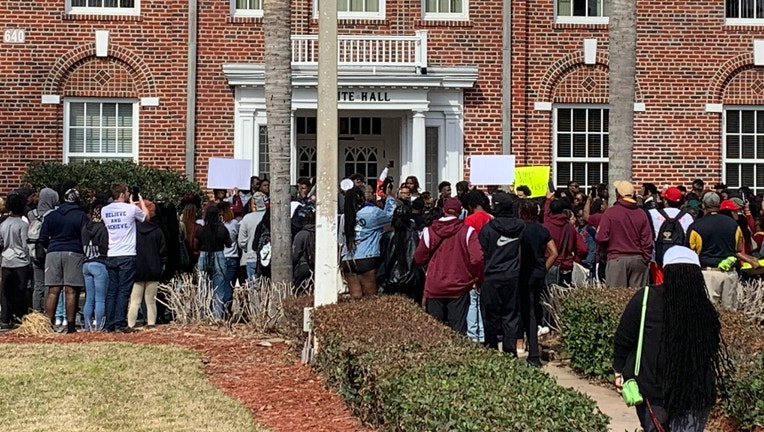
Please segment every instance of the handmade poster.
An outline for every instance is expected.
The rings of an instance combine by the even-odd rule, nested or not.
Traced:
[[[515,171],[515,156],[509,155],[480,155],[480,156],[470,156],[470,183],[473,185],[508,185],[514,183]]]
[[[546,195],[549,181],[550,171],[550,166],[530,166],[528,167],[519,167],[515,168],[515,179],[514,181],[515,191],[518,186],[525,185],[531,190],[531,197],[542,197]]]
[[[229,189],[238,188],[244,190],[249,190],[250,186],[250,178],[252,175],[252,164],[251,160],[244,159],[222,158],[209,158],[207,188],[212,189]]]

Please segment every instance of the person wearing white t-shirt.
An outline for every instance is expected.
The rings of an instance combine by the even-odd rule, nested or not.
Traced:
[[[109,236],[109,246],[107,256],[107,267],[109,275],[109,284],[106,296],[105,315],[106,313],[106,331],[130,332],[126,318],[131,292],[136,274],[136,221],[143,221],[147,219],[148,210],[140,194],[133,199],[125,183],[113,183],[111,187],[113,202],[102,208],[101,215]]]
[[[670,187],[662,192],[661,196],[666,204],[664,208],[660,210],[653,208],[647,211],[653,231],[653,240],[657,241],[660,229],[666,219],[661,211],[670,218],[676,218],[681,212],[680,207],[682,199],[681,191],[678,188]],[[662,268],[656,261],[654,257],[650,265],[651,278],[654,284],[659,284],[663,282],[663,273]],[[678,220],[686,235],[689,226],[694,222],[692,215],[685,213]]]

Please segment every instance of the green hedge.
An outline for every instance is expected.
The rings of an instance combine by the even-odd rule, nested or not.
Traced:
[[[110,187],[113,182],[126,182],[129,187],[140,186],[142,196],[147,199],[154,200],[157,194],[163,192],[177,207],[185,194],[200,196],[202,202],[206,201],[206,194],[197,183],[188,181],[184,175],[176,171],[155,168],[128,161],[89,161],[67,164],[52,161],[29,164],[23,179],[24,183],[39,190],[44,187],[56,187],[65,181],[72,180],[76,181],[84,202],[88,201],[96,192],[109,193]]]
[[[562,331],[563,345],[570,356],[571,366],[585,375],[609,383],[613,380],[612,362],[613,354],[613,338],[625,306],[636,290],[626,289],[588,288],[569,289],[561,300],[560,316]],[[764,337],[764,329],[749,320],[744,313],[719,309],[722,326],[722,335],[737,372],[734,377],[728,379],[728,396],[722,403],[724,414],[737,423],[741,430],[748,430],[755,426],[764,427]]]
[[[360,301],[348,302],[316,308],[311,315],[319,346],[313,364],[325,377],[328,384],[341,394],[357,415],[365,422],[383,431],[487,431],[510,430],[546,431],[605,431],[609,420],[588,397],[574,390],[560,387],[546,374],[522,361],[472,343],[426,315],[421,308],[406,298],[395,296],[382,296]]]

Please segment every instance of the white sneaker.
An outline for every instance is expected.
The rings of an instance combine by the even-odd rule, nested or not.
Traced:
[[[539,336],[543,336],[549,334],[550,332],[550,328],[547,326],[539,326],[538,329],[537,335]]]
[[[55,325],[57,326],[66,325],[62,323],[65,322],[60,318],[56,318],[55,321]]]
[[[65,327],[68,325],[68,321],[65,319],[63,319],[61,325]]]

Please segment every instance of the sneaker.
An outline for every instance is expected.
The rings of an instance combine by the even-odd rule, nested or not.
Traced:
[[[537,359],[529,359],[527,360],[528,364],[534,367],[538,368],[542,368],[543,366],[543,365],[540,360],[536,358]]]
[[[65,327],[69,324],[68,323],[67,319],[64,318],[62,321],[61,325]]]
[[[62,318],[56,318],[55,321],[55,326],[59,326],[63,325],[64,322]]]
[[[539,325],[537,334],[539,337],[542,336],[546,335],[550,333],[550,328],[547,326],[540,326]]]

